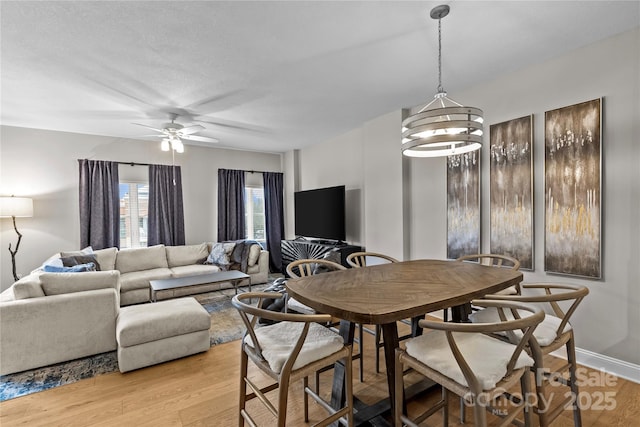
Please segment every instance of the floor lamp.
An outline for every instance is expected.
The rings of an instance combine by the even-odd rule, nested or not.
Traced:
[[[14,251],[9,243],[9,252],[11,253],[13,277],[15,281],[20,280],[16,272],[16,268],[15,255],[17,254],[22,237],[22,235],[18,230],[16,226],[16,217],[33,217],[33,202],[31,198],[21,197],[12,197],[0,197],[0,217],[6,218],[11,217],[13,221],[14,230],[18,236],[18,239]]]

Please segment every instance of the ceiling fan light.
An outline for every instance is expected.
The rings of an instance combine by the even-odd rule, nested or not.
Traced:
[[[161,150],[164,151],[169,151],[170,149],[170,144],[168,139],[163,139],[161,142]]]
[[[184,153],[184,145],[180,140],[176,140],[174,143],[173,147],[176,152],[179,153]]]

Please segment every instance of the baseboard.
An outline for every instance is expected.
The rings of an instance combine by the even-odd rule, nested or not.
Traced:
[[[576,348],[576,358],[578,363],[582,365],[590,368],[607,372],[621,378],[640,384],[640,365],[635,364],[596,353],[587,350]]]

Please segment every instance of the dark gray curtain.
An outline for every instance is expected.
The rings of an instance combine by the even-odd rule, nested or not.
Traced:
[[[218,242],[233,240],[238,240],[246,238],[245,233],[245,213],[244,198],[245,172],[241,170],[218,169]]]
[[[283,188],[283,174],[276,172],[263,172],[265,207],[266,248],[269,252],[270,271],[275,272],[280,272],[282,268],[281,241],[284,235]]]
[[[148,220],[148,246],[160,244],[175,246],[175,245],[185,245],[184,219],[181,174],[180,166],[156,165],[149,165],[149,197]]]
[[[79,165],[79,193],[80,215],[80,248],[89,246],[97,250],[112,247],[119,247],[119,187],[118,166],[117,162],[78,159]]]

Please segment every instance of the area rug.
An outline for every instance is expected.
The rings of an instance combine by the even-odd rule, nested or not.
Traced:
[[[0,376],[0,402],[6,400],[49,389],[99,375],[118,371],[117,355],[115,351],[104,353],[40,368],[7,375]],[[211,292],[194,296],[211,315],[210,342],[212,346],[240,339],[244,333],[244,326],[239,315],[230,302],[235,292],[232,288],[219,291]],[[257,291],[266,288],[268,284],[252,286],[252,290]]]

